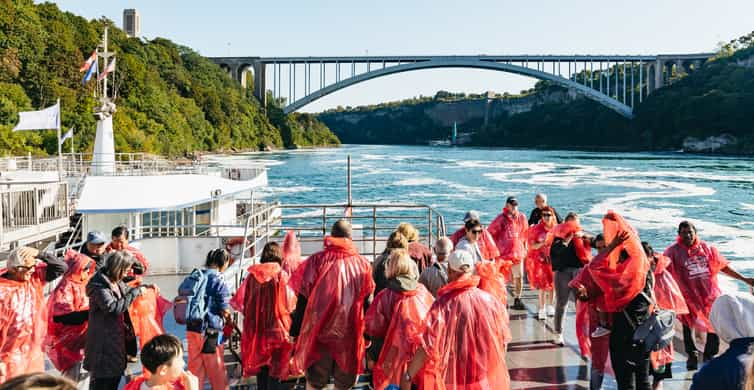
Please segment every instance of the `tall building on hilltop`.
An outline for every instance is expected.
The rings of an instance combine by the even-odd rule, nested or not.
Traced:
[[[136,9],[124,9],[123,14],[123,29],[126,33],[128,37],[140,37],[140,15]]]

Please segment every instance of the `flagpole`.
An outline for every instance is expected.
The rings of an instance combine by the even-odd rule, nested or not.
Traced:
[[[57,104],[58,108],[57,119],[57,137],[58,143],[57,141],[58,147],[58,165],[59,181],[62,181],[63,176],[62,169],[62,146],[60,141],[61,139],[61,119],[60,100],[58,97]]]

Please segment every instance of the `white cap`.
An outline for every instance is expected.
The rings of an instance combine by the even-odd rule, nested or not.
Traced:
[[[466,272],[461,268],[465,265],[469,267],[468,271],[472,271],[474,267],[474,260],[472,256],[468,251],[464,250],[455,250],[449,257],[447,261],[449,268],[455,271],[462,272]]]

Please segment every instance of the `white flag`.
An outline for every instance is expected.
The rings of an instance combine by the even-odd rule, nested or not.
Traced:
[[[14,127],[13,131],[27,130],[60,129],[60,107],[58,102],[53,106],[37,111],[23,112],[19,112],[19,123]]]
[[[64,134],[63,134],[59,142],[60,142],[61,146],[63,144],[65,140],[73,137],[73,127],[72,127]]]

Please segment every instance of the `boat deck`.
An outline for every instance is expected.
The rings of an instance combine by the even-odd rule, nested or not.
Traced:
[[[551,343],[553,336],[552,317],[545,321],[537,321],[537,300],[535,291],[526,290],[522,299],[527,307],[527,311],[510,310],[510,329],[514,338],[508,347],[507,361],[512,383],[512,389],[589,389],[589,362],[580,356],[579,348],[575,332],[575,312],[573,304],[569,304],[564,331],[565,346],[561,347]],[[672,367],[673,378],[663,381],[664,390],[686,389],[690,387],[693,372],[687,372],[685,366],[686,357],[676,352],[676,359]],[[614,379],[606,375],[602,389],[618,389]]]

